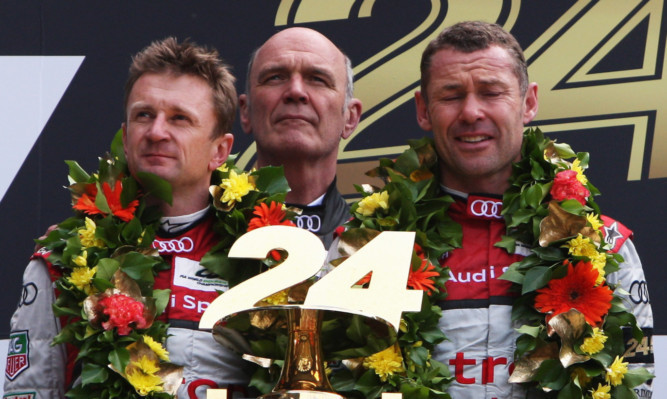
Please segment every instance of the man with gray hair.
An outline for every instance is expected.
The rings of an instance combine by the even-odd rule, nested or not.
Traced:
[[[332,232],[349,218],[348,206],[336,188],[336,169],[339,140],[349,137],[359,123],[362,110],[361,101],[352,97],[352,82],[353,78],[350,61],[328,38],[313,30],[305,28],[290,28],[275,34],[253,53],[248,67],[246,92],[239,97],[241,126],[245,132],[253,135],[257,145],[257,165],[261,167],[269,165],[278,166],[283,165],[291,190],[287,195],[287,202],[304,210],[296,221],[297,225],[309,230],[320,237],[328,249],[332,239]]]

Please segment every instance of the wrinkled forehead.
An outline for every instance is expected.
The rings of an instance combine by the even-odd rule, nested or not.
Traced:
[[[292,29],[278,33],[270,38],[258,51],[251,73],[254,77],[260,71],[268,68],[303,69],[323,69],[330,70],[338,76],[344,77],[345,71],[345,60],[341,51],[329,40],[317,32],[304,29]]]

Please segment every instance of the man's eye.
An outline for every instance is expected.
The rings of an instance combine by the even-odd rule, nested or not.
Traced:
[[[142,112],[137,112],[136,117],[138,119],[150,118],[151,116],[151,114],[147,111],[140,111]]]
[[[189,121],[189,118],[185,115],[177,114],[173,116],[172,119],[176,121]]]

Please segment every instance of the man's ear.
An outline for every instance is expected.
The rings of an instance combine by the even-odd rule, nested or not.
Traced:
[[[426,98],[422,95],[421,91],[416,91],[415,94],[416,116],[418,124],[423,130],[428,131],[432,131],[432,126],[428,109],[428,104]]]
[[[240,123],[242,128],[245,133],[251,133],[251,127],[249,115],[249,100],[247,94],[241,94],[239,97],[239,105]]]
[[[354,131],[358,125],[361,117],[362,111],[362,102],[358,99],[354,98],[349,101],[347,108],[347,115],[343,131],[341,135],[342,139],[347,139]]]
[[[537,114],[539,106],[538,105],[538,95],[537,97],[538,89],[538,84],[534,82],[529,84],[524,100],[524,107],[523,124],[526,125],[534,119]]]
[[[234,139],[233,135],[230,133],[225,133],[224,135],[217,137],[213,140],[211,149],[212,153],[211,155],[211,159],[208,166],[209,171],[213,171],[224,163],[227,159],[231,151]]]

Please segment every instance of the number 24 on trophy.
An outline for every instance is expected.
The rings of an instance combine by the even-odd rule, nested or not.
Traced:
[[[383,319],[398,330],[402,312],[420,311],[423,291],[406,289],[415,232],[382,232],[347,259],[312,285],[309,289],[303,305],[307,308],[326,308],[365,314]],[[215,323],[225,317],[235,313],[255,308],[255,304],[265,297],[300,283],[317,274],[321,269],[327,254],[322,243],[314,234],[302,229],[286,226],[269,226],[247,232],[235,242],[229,252],[229,258],[264,259],[270,250],[283,248],[289,255],[283,263],[232,288],[216,299],[208,308],[201,318],[199,329],[212,329]],[[356,283],[371,272],[372,276],[367,288],[362,289],[355,287]]]

